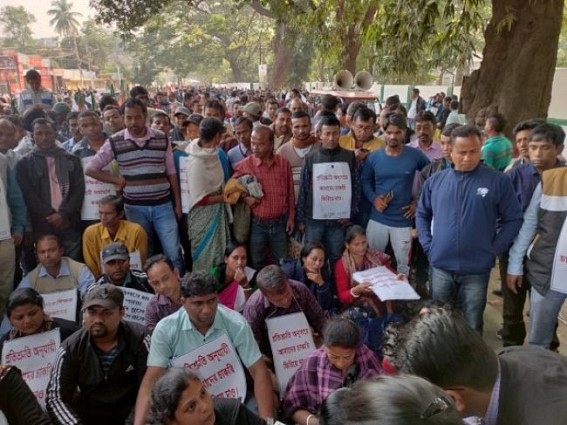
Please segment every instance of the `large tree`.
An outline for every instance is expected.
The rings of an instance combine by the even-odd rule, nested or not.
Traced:
[[[14,6],[5,6],[0,11],[0,24],[2,25],[4,34],[3,41],[3,46],[10,47],[23,51],[25,53],[30,53],[34,44],[32,36],[32,31],[30,25],[36,21],[35,16],[31,13],[27,12],[23,6],[16,7]]]
[[[67,0],[53,0],[51,3],[52,8],[47,11],[48,15],[52,16],[50,23],[58,34],[64,37],[69,38],[73,41],[73,47],[82,81],[82,68],[77,39],[80,25],[78,20],[82,15],[78,12],[72,11],[73,3],[71,3]]]

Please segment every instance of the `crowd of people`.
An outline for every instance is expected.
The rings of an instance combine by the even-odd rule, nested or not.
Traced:
[[[564,424],[567,419],[567,359],[555,353],[557,318],[567,292],[566,246],[567,174],[562,155],[565,134],[561,127],[534,118],[514,126],[514,144],[504,135],[505,119],[500,113],[487,114],[483,128],[461,122],[457,99],[440,94],[426,102],[415,88],[407,108],[393,95],[377,113],[374,106],[326,95],[317,100],[294,89],[283,95],[248,90],[180,89],[155,93],[136,85],[122,103],[113,95],[99,97],[97,106],[78,111],[43,88],[37,71],[25,74],[29,87],[18,96],[18,111],[0,119],[0,316],[4,316],[0,344],[3,359],[17,359],[13,343],[59,329],[60,345],[49,365],[49,381],[41,396],[27,388],[23,374],[7,360],[0,370],[0,409],[11,424],[258,424],[275,420],[302,425],[347,424],[510,424]],[[488,284],[497,260],[502,281],[503,325],[499,333],[505,349],[496,354],[482,339]],[[360,272],[378,269],[390,276],[390,285],[410,283],[420,301],[381,300],[371,282],[358,278]],[[290,335],[299,336],[304,323],[310,338],[284,349],[273,343]],[[209,377],[197,373],[201,367],[227,355],[225,367]],[[524,303],[530,293],[530,333],[524,324]],[[220,389],[215,384],[230,375],[234,386]],[[281,362],[294,371],[282,384]],[[285,356],[309,348],[301,358]],[[274,334],[274,322],[283,329]]]

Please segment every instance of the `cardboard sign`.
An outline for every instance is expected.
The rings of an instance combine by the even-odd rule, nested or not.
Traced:
[[[352,184],[352,180],[349,165],[344,162],[334,162],[330,163],[325,163],[313,164],[313,219],[326,219],[330,220],[349,219],[351,214]]]
[[[555,291],[565,294],[567,294],[567,219],[563,224],[557,244],[554,258],[550,284],[550,288]]]
[[[418,300],[420,297],[409,283],[407,280],[399,280],[395,274],[382,265],[374,268],[354,273],[352,278],[359,283],[371,283],[373,292],[377,295],[379,299],[383,301],[394,300]]]
[[[81,220],[99,220],[98,201],[105,196],[116,194],[116,188],[113,184],[105,183],[88,176],[85,173],[85,193],[81,211]],[[81,161],[84,171],[86,169],[93,156],[90,157],[82,158]],[[104,171],[111,171],[110,165],[103,168]]]
[[[125,314],[124,319],[133,322],[145,325],[145,312],[150,299],[155,295],[130,288],[119,287],[124,294],[124,304]]]
[[[182,209],[182,213],[187,214],[189,213],[189,208],[191,204],[191,197],[189,192],[188,177],[188,157],[181,157],[179,161],[179,171],[180,189]]]
[[[224,333],[220,337],[172,360],[172,366],[180,368],[188,368],[198,373],[204,385],[214,397],[239,398],[244,402],[247,391],[246,380],[243,367],[236,351],[227,335]]]
[[[267,330],[272,351],[273,358],[281,399],[285,395],[285,391],[289,380],[303,363],[303,359],[316,349],[308,322],[303,312],[300,312],[266,319]]]
[[[54,329],[50,331],[34,335],[19,338],[5,342],[2,352],[2,363],[5,365],[12,365],[17,367],[21,370],[23,378],[36,397],[43,409],[45,409],[45,400],[47,387],[57,352],[60,346],[61,339],[59,329]]]
[[[77,306],[78,298],[77,289],[71,289],[67,290],[41,294],[44,301],[44,311],[52,317],[56,317],[74,322],[76,322],[77,312]]]

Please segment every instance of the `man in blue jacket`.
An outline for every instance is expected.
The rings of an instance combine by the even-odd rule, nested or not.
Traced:
[[[416,223],[419,239],[430,260],[431,268],[431,293],[433,298],[460,308],[470,326],[482,333],[483,314],[486,303],[487,288],[491,269],[494,265],[496,256],[504,252],[517,234],[522,224],[522,212],[509,178],[505,175],[481,164],[481,142],[479,129],[472,126],[464,126],[454,130],[451,136],[453,140],[453,168],[439,172],[426,181],[417,210]]]

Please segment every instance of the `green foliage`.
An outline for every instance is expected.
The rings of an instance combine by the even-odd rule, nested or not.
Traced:
[[[70,36],[76,36],[78,33],[79,23],[78,18],[82,16],[80,13],[72,11],[73,3],[68,2],[68,0],[53,0],[51,3],[52,9],[47,10],[47,14],[52,17],[50,24],[58,34],[69,37]]]
[[[30,25],[36,21],[35,16],[31,13],[27,12],[23,6],[16,7],[14,6],[5,6],[0,11],[0,24],[2,25],[4,37],[2,39],[2,44],[6,47],[11,47],[26,53],[32,53],[35,46]]]

